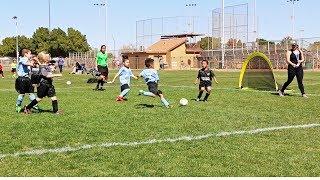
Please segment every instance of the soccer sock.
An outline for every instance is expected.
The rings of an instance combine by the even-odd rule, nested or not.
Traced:
[[[21,106],[24,98],[24,95],[20,95],[22,94],[18,95],[17,101],[16,102],[16,106]]]
[[[32,94],[29,94],[29,98],[30,102],[31,102],[36,99],[36,97],[34,93],[30,93]],[[33,106],[34,109],[38,110],[39,109],[38,105]]]
[[[35,99],[25,108],[29,110],[31,109],[36,105],[38,104],[38,101]]]
[[[104,80],[101,80],[101,84],[100,82],[102,89],[104,85]]]
[[[144,92],[143,95],[145,96],[152,97],[156,97],[155,94],[154,94],[150,92]]]
[[[206,95],[204,99],[206,101],[207,101],[210,95],[210,93],[206,93]]]
[[[129,93],[130,89],[126,89],[122,91],[120,95],[122,97],[128,96],[126,95]]]
[[[98,80],[97,84],[96,89],[99,89],[100,88],[100,84],[101,80]]]
[[[161,102],[167,107],[169,107],[170,104],[168,102],[165,98],[161,98]]]
[[[203,91],[200,91],[198,97],[198,99],[202,99],[201,98],[203,94]]]
[[[30,102],[31,102],[36,99],[36,98],[35,94],[31,93],[30,95],[29,93],[29,98]]]
[[[58,112],[58,102],[59,101],[55,100],[53,101],[52,102],[53,112],[56,113]]]

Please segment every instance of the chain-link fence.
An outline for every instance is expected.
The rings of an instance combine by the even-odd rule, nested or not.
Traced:
[[[225,58],[224,67],[222,67],[222,53],[221,49],[209,50],[203,51],[199,59],[208,59],[212,68],[223,69],[240,69],[244,60],[246,59],[249,54],[255,51],[259,51],[263,53],[268,56],[271,61],[273,65],[274,69],[287,69],[286,56],[287,51],[291,49],[292,42],[297,42],[304,53],[305,61],[304,65],[306,69],[311,69],[315,70],[320,69],[320,59],[319,55],[320,45],[320,38],[314,38],[304,38],[293,41],[294,40],[270,41],[263,41],[248,43],[237,44],[232,48],[226,49],[224,56]]]

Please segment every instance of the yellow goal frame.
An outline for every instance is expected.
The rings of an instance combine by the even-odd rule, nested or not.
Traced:
[[[267,62],[272,72],[274,80],[275,80],[275,86],[277,91],[278,89],[278,85],[276,81],[275,75],[273,69],[272,63],[268,57],[264,54],[260,52],[254,52],[250,54],[244,62],[242,66],[241,72],[240,73],[239,84],[239,88],[242,89],[243,87],[243,81],[244,75],[246,71],[248,65],[250,61],[251,61],[256,57],[260,57],[265,61]]]

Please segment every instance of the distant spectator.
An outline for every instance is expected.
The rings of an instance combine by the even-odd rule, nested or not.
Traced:
[[[160,62],[160,69],[164,69],[164,62],[162,58],[161,57],[159,64]]]
[[[64,63],[64,59],[61,55],[58,59],[58,66],[61,74],[63,71]]]
[[[13,62],[11,64],[11,69],[12,77],[15,78],[16,78],[16,69],[17,65],[15,60],[13,60]]]
[[[4,78],[3,67],[1,63],[0,66],[0,74],[2,77],[3,78]]]

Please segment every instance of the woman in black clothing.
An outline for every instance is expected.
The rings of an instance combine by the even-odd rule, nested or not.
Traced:
[[[279,91],[279,95],[282,97],[284,96],[284,92],[286,89],[292,82],[295,76],[297,77],[298,85],[302,95],[302,97],[308,98],[308,96],[306,95],[303,83],[304,72],[303,71],[302,63],[305,61],[303,52],[301,51],[300,50],[298,45],[297,44],[293,44],[291,50],[287,52],[287,56],[286,60],[288,64],[288,78],[287,82],[283,85],[282,89]]]

